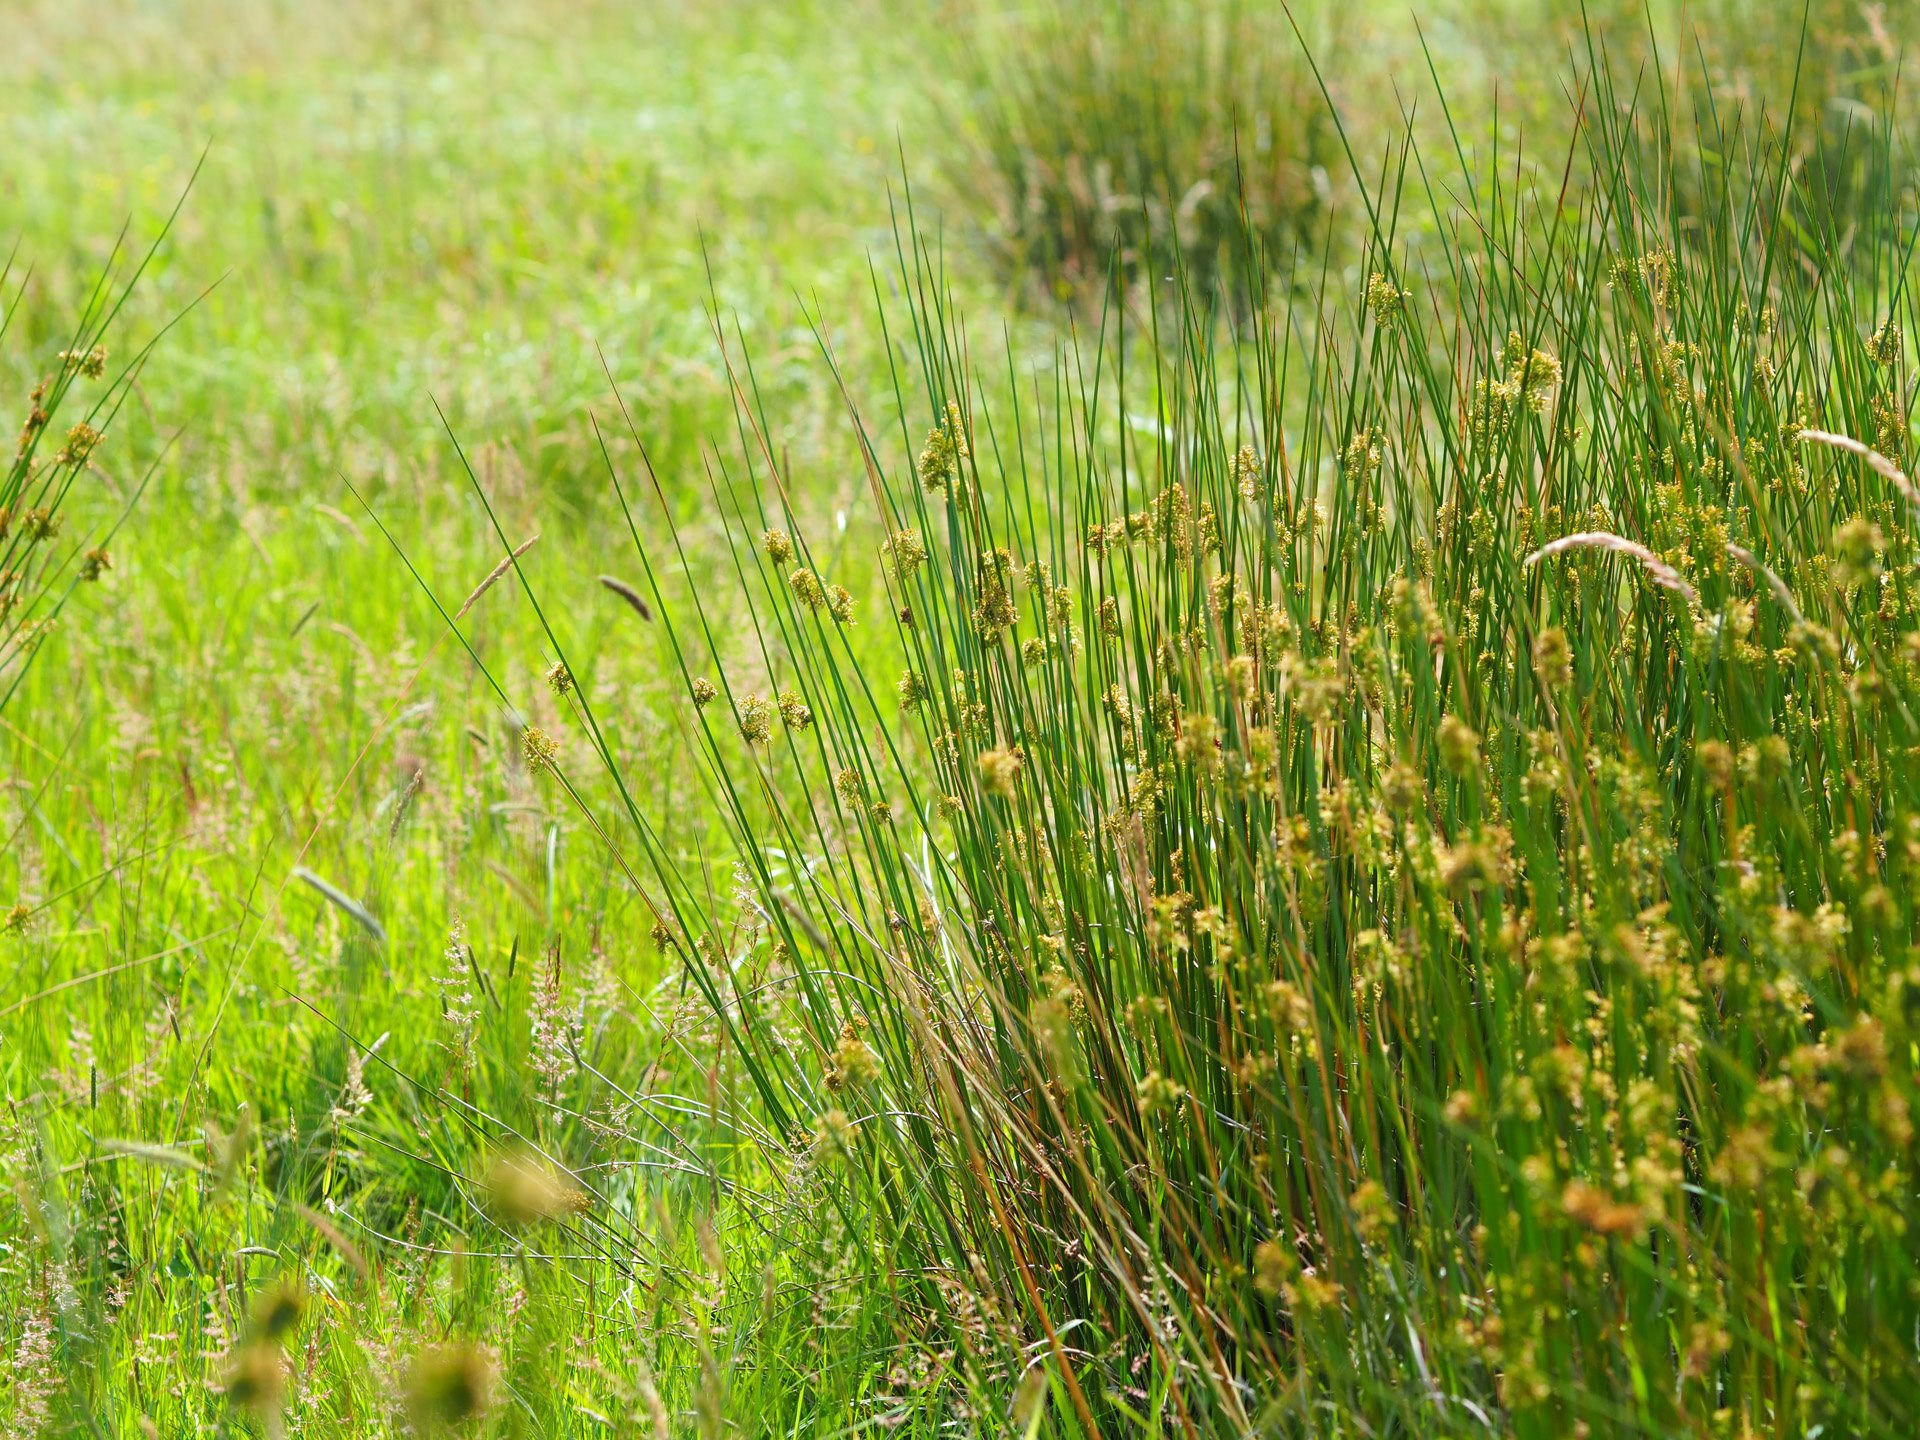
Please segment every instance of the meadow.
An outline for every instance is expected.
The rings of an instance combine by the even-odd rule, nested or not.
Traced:
[[[1902,59],[1920,29],[1897,5],[1278,7],[1205,0],[682,5],[30,0],[0,54],[0,391],[25,423],[0,496],[0,827],[0,1412],[16,1434],[1907,1436],[1920,1418],[1920,1266],[1912,1111],[1920,1054],[1920,606],[1910,273],[1920,224]]]

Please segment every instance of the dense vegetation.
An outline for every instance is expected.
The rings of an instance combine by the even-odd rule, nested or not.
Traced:
[[[737,5],[672,15],[440,8],[316,21],[204,2],[160,71],[138,10],[37,13],[10,77],[8,191],[47,270],[9,293],[8,362],[36,395],[7,489],[5,920],[4,1409],[17,1433],[718,1434],[1907,1435],[1920,1415],[1913,1105],[1920,1052],[1920,493],[1912,478],[1915,201],[1898,97],[1898,15],[1718,16],[1685,31],[1629,7],[1299,20],[1198,0],[907,17]],[[153,115],[201,138],[224,106],[248,136],[208,163],[153,252],[93,248],[116,206],[165,219],[199,152],[154,169]],[[1541,62],[1511,97],[1482,79],[1523,39]],[[112,15],[120,31],[73,76],[73,31]]]

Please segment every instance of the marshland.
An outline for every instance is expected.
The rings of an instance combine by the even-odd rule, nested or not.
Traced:
[[[593,0],[25,0],[0,21],[0,391],[18,442],[0,461],[0,1412],[14,1435],[641,1436],[1906,1437],[1919,1427],[1920,443],[1915,440],[1918,12],[1893,0],[937,1]]]

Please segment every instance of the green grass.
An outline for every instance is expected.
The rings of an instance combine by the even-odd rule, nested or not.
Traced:
[[[1893,480],[1796,434],[1810,423],[1868,440],[1910,470],[1912,200],[1897,164],[1854,170],[1845,213],[1773,168],[1804,145],[1695,143],[1694,87],[1624,118],[1635,53],[1623,40],[1577,144],[1567,97],[1591,59],[1531,66],[1497,122],[1475,68],[1503,54],[1485,5],[1438,16],[1431,64],[1398,16],[1361,15],[1400,94],[1327,71],[1358,164],[1332,145],[1325,267],[1217,309],[1204,254],[1174,284],[1048,309],[993,245],[991,134],[955,46],[994,17],[803,5],[300,7],[92,2],[30,10],[0,69],[0,191],[32,268],[0,364],[19,403],[72,340],[124,220],[140,254],[211,139],[194,193],[104,338],[115,368],[175,322],[120,402],[62,502],[70,544],[114,524],[152,468],[102,585],[76,590],[1,719],[2,1037],[0,1410],[21,1433],[600,1434],[1906,1434],[1918,1409],[1912,1212],[1915,518]],[[1628,553],[1533,551],[1584,530],[1649,545],[1687,594]],[[809,604],[796,567],[846,591],[853,624]],[[909,527],[928,557],[898,574],[881,543]]]

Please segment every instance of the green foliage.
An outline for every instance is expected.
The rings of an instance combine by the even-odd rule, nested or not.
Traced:
[[[7,198],[37,272],[0,358],[23,397],[74,339],[123,216],[162,213],[210,129],[217,140],[190,206],[114,323],[145,336],[231,270],[142,376],[69,493],[69,544],[154,478],[88,614],[41,649],[1,727],[0,1418],[19,1434],[642,1434],[1905,1435],[1913,1430],[1916,693],[1909,195],[1888,124],[1861,134],[1869,204],[1828,206],[1782,128],[1779,83],[1754,79],[1738,147],[1701,140],[1741,94],[1717,59],[1662,98],[1615,23],[1568,68],[1507,44],[1499,84],[1422,88],[1488,50],[1469,24],[1390,25],[1381,86],[1344,90],[1302,154],[1333,171],[1332,267],[1267,284],[1300,219],[1221,204],[1180,233],[1173,166],[1125,193],[1176,197],[1123,242],[1175,281],[1110,293],[1100,328],[999,310],[1007,280],[902,204],[894,262],[867,271],[892,156],[1010,194],[955,137],[952,52],[900,7],[347,4],[32,2],[0,61]],[[955,26],[984,56],[1009,33],[1005,134],[1056,76],[1079,137],[1204,135],[1265,102],[1192,82],[1159,115],[1101,118],[1089,65],[1137,65],[1140,96],[1183,68],[1311,102],[1275,17],[1207,6],[1245,31],[1147,29],[1192,12],[1159,1],[1086,26],[1147,53],[1073,60],[1075,6]],[[1099,279],[1113,257],[1057,233],[1023,252],[1048,284]],[[1243,170],[1266,205],[1299,170]]]
[[[775,454],[749,440],[709,506],[731,514],[759,653],[742,662],[696,598],[654,592],[682,682],[712,676],[728,702],[698,709],[694,739],[749,873],[746,903],[714,907],[695,876],[655,867],[667,929],[724,1029],[776,1165],[856,1218],[869,1285],[887,1287],[909,1352],[958,1358],[945,1393],[951,1416],[1044,1364],[1062,1434],[1158,1425],[1225,1434],[1905,1433],[1920,1402],[1920,1283],[1911,1233],[1916,879],[1920,881],[1920,492],[1907,477],[1912,211],[1886,215],[1811,275],[1781,252],[1834,220],[1811,204],[1788,226],[1693,228],[1636,144],[1640,120],[1599,67],[1581,155],[1598,180],[1582,212],[1561,209],[1557,181],[1460,173],[1448,193],[1479,198],[1418,278],[1400,264],[1403,190],[1372,193],[1369,283],[1225,327],[1209,296],[1189,291],[1175,331],[1060,356],[1050,377],[983,376],[927,246],[908,234],[902,436],[858,431],[885,531],[886,581],[885,641],[853,641],[752,548],[772,526],[824,574]],[[805,729],[745,722],[744,665],[811,707]],[[1774,172],[1697,176],[1704,193],[1796,192]]]
[[[1121,6],[1045,0],[1039,5],[964,7],[959,65],[970,84],[956,127],[976,133],[979,155],[961,174],[968,207],[989,218],[988,241],[1013,283],[1066,294],[1098,288],[1111,277],[1155,282],[1184,267],[1204,285],[1247,273],[1257,251],[1265,262],[1283,262],[1321,240],[1332,196],[1326,168],[1337,163],[1337,141],[1313,70],[1285,11],[1233,0],[1154,0]],[[1314,21],[1320,7],[1297,8],[1324,66],[1343,52]]]

